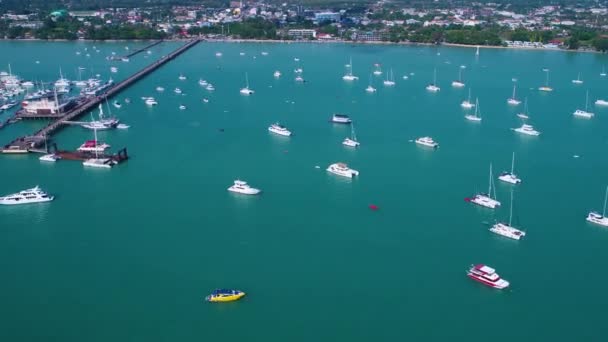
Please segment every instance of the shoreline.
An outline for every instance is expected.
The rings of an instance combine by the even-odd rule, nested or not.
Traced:
[[[442,47],[440,46],[465,48],[496,49],[514,50],[537,51],[554,51],[574,53],[584,53],[605,54],[604,52],[593,50],[573,50],[557,48],[555,49],[528,47],[517,47],[484,45],[472,45],[452,43],[443,43],[439,44],[429,43],[405,42],[373,41],[358,41],[336,40],[294,40],[266,39],[214,38],[193,37],[189,38],[177,38],[161,39],[166,42],[182,42],[197,38],[202,38],[204,42],[219,43],[256,43],[287,44],[342,44],[365,45],[384,45],[407,46],[433,46]],[[124,42],[142,42],[157,41],[158,39],[111,39],[103,40],[81,39],[74,40],[62,39],[41,39],[37,38],[19,39],[10,39],[0,38],[0,41],[13,42],[84,42],[88,43],[92,42],[99,43],[107,42],[111,43]]]

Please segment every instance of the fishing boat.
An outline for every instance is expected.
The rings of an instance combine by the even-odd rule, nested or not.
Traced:
[[[461,107],[465,109],[470,109],[474,107],[475,107],[475,103],[474,105],[471,101],[471,88],[469,88],[468,98],[461,103]]]
[[[588,119],[593,117],[594,115],[594,113],[588,111],[589,92],[587,90],[586,95],[585,104],[585,108],[584,110],[578,109],[575,110],[573,114],[576,117],[582,118],[586,118]]]
[[[605,215],[607,202],[608,200],[608,186],[606,189],[603,211],[601,215],[597,212],[593,211],[589,212],[589,213],[586,219],[589,222],[603,226],[608,227],[608,219]]]
[[[489,230],[490,231],[501,236],[516,240],[520,240],[527,233],[523,231],[512,226],[513,199],[513,189],[511,189],[511,199],[509,221],[508,223],[498,222],[492,226]]]
[[[512,158],[512,162],[511,171],[509,172],[506,171],[501,174],[498,178],[499,180],[512,184],[518,184],[522,182],[523,181],[519,178],[517,176],[514,172],[514,153],[513,151]]]
[[[357,139],[356,136],[354,128],[354,124],[352,124],[351,127],[351,137],[349,138],[345,138],[342,144],[349,147],[359,147],[360,144]]]
[[[440,91],[440,87],[437,86],[436,79],[436,67],[434,70],[433,83],[427,85],[426,90],[432,92],[436,92]]]
[[[522,102],[518,100],[517,101],[516,94],[516,84],[514,84],[513,87],[512,95],[507,101],[508,104],[511,105],[515,105],[515,106],[520,104]]]
[[[469,114],[465,115],[465,118],[470,121],[476,122],[480,122],[482,119],[480,115],[479,114],[479,103],[477,98],[476,97],[475,110],[475,111],[473,115]]]
[[[23,190],[17,193],[4,196],[0,198],[0,205],[17,205],[38,203],[49,202],[54,200],[54,196],[52,196],[43,191],[39,186],[29,189]]]
[[[240,299],[245,296],[245,293],[239,290],[227,289],[216,289],[209,295],[205,297],[205,301],[210,302],[229,302],[236,301]]]
[[[245,74],[246,78],[246,87],[241,89],[240,92],[243,95],[251,95],[255,92],[249,88],[248,75],[248,73]]]
[[[507,288],[510,284],[509,282],[503,279],[496,273],[495,269],[483,264],[479,264],[475,265],[471,265],[470,269],[467,272],[467,276],[472,279],[483,284],[493,288],[500,289]]]
[[[459,69],[459,73],[458,80],[453,81],[452,83],[452,87],[459,88],[461,88],[465,86],[465,83],[462,82],[462,72],[463,68],[461,66]]]
[[[539,90],[545,92],[550,92],[554,89],[549,86],[549,69],[543,69],[543,70],[546,74],[546,76],[545,85],[539,87]]]
[[[490,164],[489,178],[488,193],[481,193],[477,194],[471,198],[465,198],[465,201],[470,202],[477,205],[491,209],[495,209],[495,208],[500,206],[501,204],[496,198],[496,189],[493,180],[492,164]]]

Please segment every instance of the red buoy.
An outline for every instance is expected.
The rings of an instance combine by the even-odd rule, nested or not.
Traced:
[[[470,198],[466,198],[464,199],[466,202],[470,202],[472,200]]]
[[[372,204],[370,204],[369,207],[371,210],[375,211],[379,209],[380,208],[376,205]]]

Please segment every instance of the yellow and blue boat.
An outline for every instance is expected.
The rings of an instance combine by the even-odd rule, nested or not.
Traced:
[[[239,290],[227,289],[216,289],[209,295],[205,297],[205,300],[209,302],[229,302],[238,300],[245,296],[245,293]]]

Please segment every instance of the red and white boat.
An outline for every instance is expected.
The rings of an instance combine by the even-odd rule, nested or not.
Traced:
[[[509,286],[509,282],[503,279],[496,273],[495,269],[483,264],[478,264],[476,265],[472,265],[470,269],[467,272],[467,276],[474,280],[491,287],[498,289],[503,289]]]
[[[103,152],[107,149],[111,147],[111,146],[105,143],[97,141],[98,140],[88,140],[80,146],[77,150],[81,152]]]

